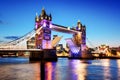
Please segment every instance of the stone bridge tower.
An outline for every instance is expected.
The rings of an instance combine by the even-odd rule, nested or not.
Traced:
[[[51,25],[52,18],[50,13],[50,15],[46,14],[46,12],[44,8],[43,7],[41,14],[38,16],[36,13],[35,22],[35,32],[36,30],[35,39],[35,45],[36,49],[41,49],[42,50],[41,54],[40,52],[33,54],[35,53],[32,54],[31,52],[32,58],[33,60],[35,58],[36,60],[36,56],[38,59],[48,60],[51,61],[52,59],[54,61],[55,60],[56,62],[57,58],[56,51],[55,48],[54,50],[51,44],[51,29],[52,23]]]
[[[35,24],[35,28],[36,32],[35,39],[35,45],[37,49],[51,49],[52,48],[51,43],[51,27],[50,29],[51,25],[51,21],[52,19],[51,14],[49,15],[47,15],[45,10],[43,8],[42,11],[40,15],[38,16],[36,13]]]
[[[76,50],[76,51],[80,51],[76,53],[71,52],[73,53],[69,53],[72,55],[69,57],[75,58],[79,58],[83,57],[84,52],[85,54],[86,48],[86,27],[84,25],[83,26],[79,20],[77,23],[76,29],[78,32],[74,34],[73,35],[73,40],[75,44],[76,47],[77,45]],[[77,50],[78,47],[79,50]]]

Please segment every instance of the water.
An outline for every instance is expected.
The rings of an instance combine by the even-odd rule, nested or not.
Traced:
[[[59,58],[57,62],[35,62],[31,63],[28,58],[0,58],[0,80],[120,80],[120,60],[118,59],[111,59],[113,60],[107,59],[89,60],[70,60],[66,58]]]

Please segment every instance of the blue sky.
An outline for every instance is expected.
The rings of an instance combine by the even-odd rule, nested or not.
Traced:
[[[5,41],[12,40],[14,39],[8,38],[12,36],[14,38],[20,37],[31,31],[34,28],[35,24],[35,19],[36,11],[39,15],[41,12],[41,10],[43,6],[48,14],[52,13],[52,23],[58,24],[61,25],[68,26],[73,27],[71,26],[76,26],[78,20],[80,20],[83,25],[86,25],[87,31],[87,36],[88,40],[87,41],[87,45],[91,47],[98,46],[102,44],[106,44],[112,46],[120,46],[120,5],[120,1],[118,0],[0,0],[0,42]],[[61,42],[60,43],[66,42],[64,40],[64,38],[70,37],[72,36],[67,34],[61,33],[57,33],[53,32],[53,34],[63,35],[64,36]],[[90,40],[90,44],[89,42]]]

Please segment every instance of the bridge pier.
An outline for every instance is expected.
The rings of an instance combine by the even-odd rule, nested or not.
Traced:
[[[29,61],[38,61],[42,60],[43,55],[43,51],[32,51],[30,52]]]
[[[30,54],[29,60],[32,61],[38,61],[42,60],[49,61],[57,61],[57,59],[56,50],[54,49],[43,49],[43,51],[32,51]]]
[[[43,59],[47,61],[57,61],[56,49],[45,49],[43,50],[44,54]]]

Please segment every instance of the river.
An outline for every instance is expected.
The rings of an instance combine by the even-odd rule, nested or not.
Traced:
[[[42,61],[34,62],[29,62],[29,58],[26,58],[21,57],[17,58],[0,58],[0,80],[120,80],[120,59],[105,59],[87,60],[77,60],[65,58],[58,58],[58,61],[56,62],[40,62]]]

